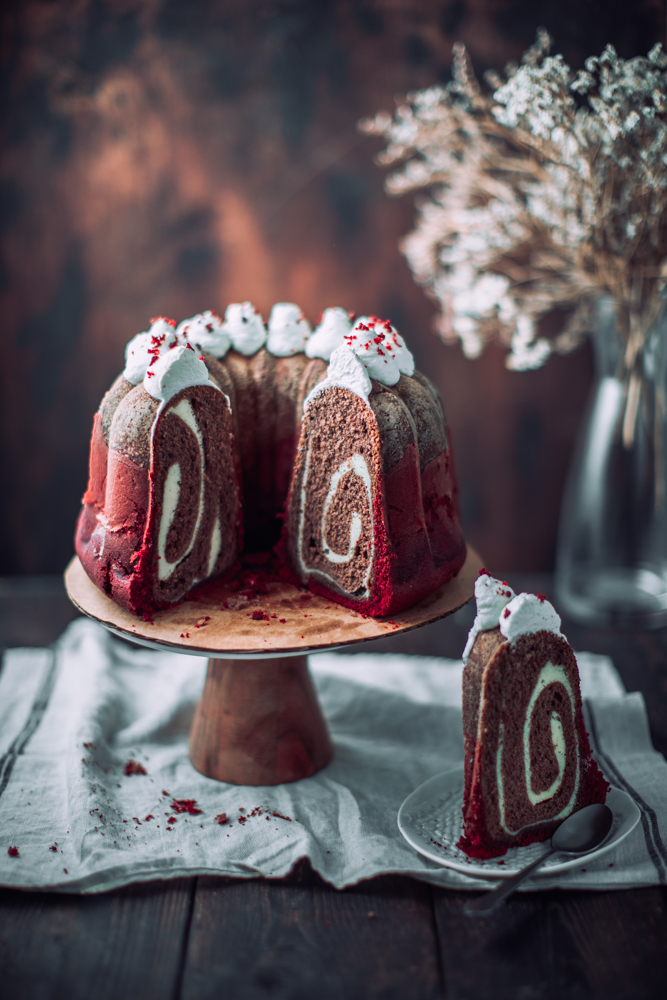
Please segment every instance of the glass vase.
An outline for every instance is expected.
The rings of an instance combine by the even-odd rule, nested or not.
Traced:
[[[563,614],[588,625],[648,628],[667,624],[667,303],[661,301],[634,357],[629,361],[625,343],[618,333],[614,301],[606,298],[599,300],[593,340],[597,377],[589,410],[583,426],[565,492],[560,521],[555,584],[556,599]]]

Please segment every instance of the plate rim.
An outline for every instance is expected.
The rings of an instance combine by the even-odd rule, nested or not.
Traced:
[[[463,765],[455,768],[451,768],[432,776],[417,787],[402,802],[397,814],[397,823],[399,831],[406,841],[417,853],[443,867],[451,869],[474,878],[490,881],[509,879],[519,871],[521,867],[509,867],[503,871],[482,867],[474,858],[470,863],[444,857],[436,853],[424,843],[418,843],[417,838],[411,837],[406,829],[407,824],[403,816],[409,805],[417,800],[427,799],[432,786],[439,787],[444,780],[451,782],[463,780]],[[627,829],[606,840],[595,850],[583,855],[538,870],[530,878],[538,878],[551,876],[580,866],[584,859],[588,862],[602,856],[622,842],[636,827],[641,817],[641,813],[634,799],[624,790],[612,784],[609,794],[614,793],[614,799],[618,804],[616,809],[610,805],[616,816],[621,802],[625,805],[623,814],[628,825]],[[498,855],[504,858],[508,855]]]

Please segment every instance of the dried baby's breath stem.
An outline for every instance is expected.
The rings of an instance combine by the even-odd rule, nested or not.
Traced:
[[[504,74],[487,73],[488,91],[478,82],[463,44],[455,44],[450,85],[414,92],[398,102],[394,118],[385,113],[359,124],[363,132],[385,137],[388,146],[376,159],[382,165],[400,167],[386,179],[387,191],[394,196],[423,190],[416,227],[401,245],[416,280],[439,305],[437,328],[444,340],[459,339],[467,356],[476,357],[490,338],[498,335],[510,348],[506,364],[516,370],[541,366],[551,353],[571,351],[591,329],[594,303],[601,295],[611,295],[616,304],[619,333],[625,343],[624,364],[629,378],[663,302],[658,295],[667,275],[667,58],[658,44],[647,56],[623,61],[609,45],[600,56],[586,60],[586,69],[575,74],[559,56],[551,56],[549,35],[540,29],[536,42],[524,55],[521,66],[507,65]],[[547,337],[542,331],[550,312],[563,316],[559,331]]]

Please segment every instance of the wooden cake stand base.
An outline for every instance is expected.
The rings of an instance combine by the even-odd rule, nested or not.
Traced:
[[[111,601],[90,581],[77,557],[72,560],[64,575],[69,599],[82,612],[121,637],[157,649],[209,656],[208,672],[203,693],[195,714],[190,739],[190,759],[197,770],[209,777],[231,783],[257,786],[279,784],[310,776],[329,763],[332,753],[327,730],[308,671],[307,653],[334,649],[418,628],[455,612],[471,599],[482,561],[470,547],[466,561],[457,577],[414,606],[390,619],[368,618],[284,582],[269,582],[266,594],[247,600],[220,583],[207,585],[173,608],[155,613],[153,622],[143,622]]]
[[[319,706],[308,669],[307,656],[289,656],[275,659],[240,660],[211,658],[203,694],[196,711],[190,739],[190,759],[197,770],[210,777],[237,784],[270,785],[293,781],[313,774],[329,762],[332,754],[325,722]]]

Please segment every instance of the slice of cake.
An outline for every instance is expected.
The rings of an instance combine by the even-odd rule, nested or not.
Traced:
[[[603,803],[609,787],[592,756],[584,724],[577,663],[571,647],[560,631],[560,619],[552,605],[542,595],[518,594],[483,570],[476,583],[477,615],[464,652],[463,695],[464,768],[463,835],[457,845],[471,857],[486,858],[502,855],[510,848],[548,839],[562,820],[575,811],[591,803]]]

